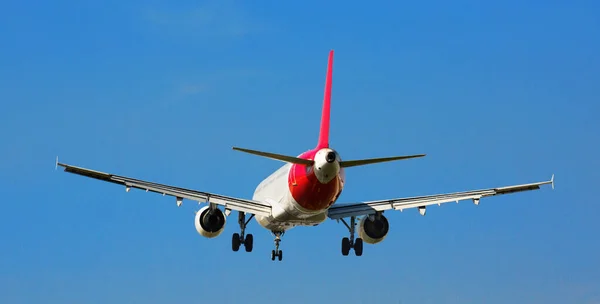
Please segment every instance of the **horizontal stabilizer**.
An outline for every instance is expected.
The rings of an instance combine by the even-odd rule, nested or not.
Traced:
[[[308,165],[312,165],[313,164],[313,160],[302,159],[300,158],[272,153],[253,150],[235,147],[232,149],[237,150],[243,152],[273,159],[279,160],[285,162],[296,164]]]
[[[341,161],[340,164],[341,167],[348,167],[359,166],[378,163],[399,160],[414,158],[423,157],[426,155],[424,154],[420,154],[418,155],[400,156],[381,158],[365,159],[359,160],[355,160]]]

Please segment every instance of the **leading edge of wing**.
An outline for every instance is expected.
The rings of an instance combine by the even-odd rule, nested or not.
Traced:
[[[338,219],[350,216],[357,216],[373,214],[379,212],[392,209],[401,211],[405,209],[421,207],[432,205],[471,199],[478,204],[480,199],[484,197],[507,194],[525,191],[537,190],[543,185],[551,184],[554,190],[554,173],[549,181],[547,181],[493,188],[441,194],[400,198],[354,203],[334,204],[328,211],[328,217],[332,219]]]
[[[141,180],[112,174],[80,167],[58,162],[57,158],[56,169],[59,166],[64,167],[65,172],[71,173],[108,182],[125,186],[127,192],[131,188],[135,188],[164,195],[176,197],[179,206],[183,198],[200,202],[209,202],[224,206],[227,209],[245,212],[257,215],[263,215],[267,216],[271,214],[271,206],[265,203],[257,201],[226,196],[218,194],[200,191],[178,187]]]

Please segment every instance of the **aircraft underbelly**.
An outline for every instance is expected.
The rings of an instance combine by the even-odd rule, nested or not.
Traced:
[[[265,228],[274,231],[282,231],[287,230],[296,226],[315,226],[327,219],[326,210],[314,211],[306,209],[296,202],[290,192],[288,185],[288,176],[290,165],[285,165],[278,170],[262,182],[257,188],[252,199],[269,203],[272,207],[272,214],[268,216],[256,216],[255,218],[258,223]]]
[[[312,216],[308,218],[300,218],[290,215],[286,213],[276,217],[269,216],[265,217],[255,217],[257,222],[262,226],[267,229],[273,231],[285,231],[297,226],[315,226],[323,222],[327,219],[326,213],[322,213]]]
[[[287,230],[297,226],[315,226],[323,222],[327,219],[326,210],[319,212],[308,212],[302,209],[293,199],[290,194],[285,196],[278,201],[268,200],[271,203],[273,212],[271,216],[256,217],[257,222],[266,229],[273,230]]]

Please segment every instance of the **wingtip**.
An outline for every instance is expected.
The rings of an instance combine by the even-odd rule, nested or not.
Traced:
[[[59,165],[61,167],[62,167],[66,168],[68,165],[64,163],[59,162],[59,160],[58,156],[56,156],[55,165],[55,170],[58,170]]]
[[[550,182],[551,182],[551,186],[554,191],[555,186],[554,181],[554,174],[552,174]]]

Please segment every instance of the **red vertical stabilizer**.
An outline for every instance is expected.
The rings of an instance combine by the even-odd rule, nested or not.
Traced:
[[[329,54],[325,86],[323,105],[322,112],[320,130],[319,139],[317,149],[326,148],[330,147],[329,146],[330,115],[331,88],[332,86],[332,73],[334,52],[332,49]]]

